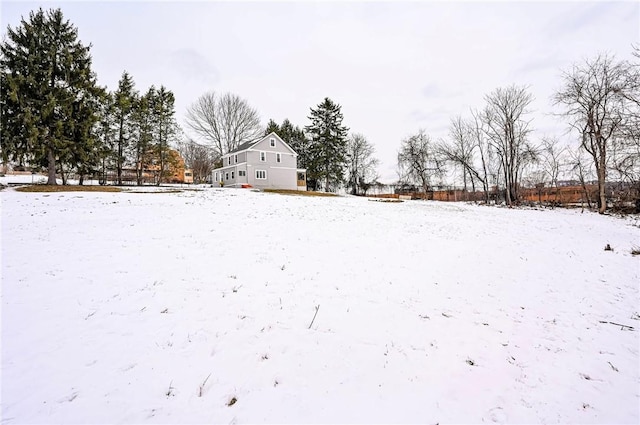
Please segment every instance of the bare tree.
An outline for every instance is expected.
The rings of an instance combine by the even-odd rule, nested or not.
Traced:
[[[185,162],[186,168],[193,170],[194,183],[202,183],[206,181],[214,167],[215,163],[219,157],[210,147],[199,144],[190,139],[189,139],[178,144],[178,150]]]
[[[542,142],[540,158],[543,172],[552,187],[558,188],[558,181],[561,170],[565,163],[565,158],[566,148],[560,145],[558,139],[554,137],[544,137]]]
[[[468,121],[468,125],[470,136],[474,141],[474,145],[479,155],[480,161],[478,172],[478,177],[483,186],[485,196],[485,200],[488,204],[490,200],[490,177],[493,173],[496,177],[499,172],[496,168],[500,165],[496,163],[496,157],[492,150],[486,135],[486,126],[482,119],[481,113],[476,110],[471,110],[472,118]],[[494,167],[496,170],[492,171]]]
[[[398,165],[401,176],[401,180],[408,180],[421,186],[424,194],[429,191],[432,177],[441,175],[442,171],[441,162],[436,153],[436,149],[431,140],[424,130],[419,130],[418,134],[408,137],[402,141],[400,150],[398,154]]]
[[[623,139],[630,119],[628,111],[633,99],[637,99],[638,74],[627,61],[616,62],[614,57],[607,54],[600,54],[593,59],[587,59],[583,63],[576,65],[569,71],[563,73],[563,86],[554,96],[554,102],[565,107],[564,115],[569,121],[570,126],[579,132],[582,147],[592,158],[598,181],[598,209],[601,214],[605,212],[607,207],[606,192],[607,169],[609,162],[609,154],[614,152],[616,143]]]
[[[592,206],[592,202],[590,193],[587,187],[587,184],[593,177],[591,173],[587,158],[584,155],[584,150],[579,148],[574,150],[570,149],[567,150],[569,161],[570,171],[577,177],[583,192],[584,199],[586,199],[589,210]]]
[[[355,133],[351,135],[347,142],[347,172],[348,178],[347,187],[351,189],[351,194],[356,195],[362,191],[365,195],[368,189],[375,180],[379,177],[376,169],[379,163],[378,159],[373,156],[375,151],[374,146],[366,140],[364,135]]]
[[[525,119],[529,106],[533,100],[532,95],[527,92],[527,88],[513,85],[505,88],[498,88],[485,97],[486,105],[482,115],[483,121],[486,126],[485,133],[500,160],[505,186],[505,200],[508,205],[518,201],[518,191],[520,175],[524,166],[531,162],[536,160],[536,149],[528,142],[528,136],[530,132],[530,122]]]
[[[451,119],[449,130],[449,138],[438,144],[437,149],[439,154],[446,161],[460,167],[462,171],[463,187],[466,193],[468,184],[470,181],[473,191],[475,191],[474,172],[473,139],[469,128],[464,120],[459,115]]]
[[[468,186],[468,182],[471,183],[472,192],[476,191],[476,182],[481,183],[485,196],[485,201],[489,201],[488,169],[487,168],[488,145],[484,133],[481,120],[480,121],[475,113],[472,120],[463,120],[461,116],[457,116],[451,120],[449,131],[449,138],[438,146],[438,153],[444,160],[462,168],[463,186],[466,193]]]
[[[214,148],[219,156],[223,155],[236,149],[240,144],[254,140],[261,136],[263,131],[261,126],[258,112],[248,104],[246,100],[234,94],[228,93],[219,96],[214,92],[208,92],[201,96],[187,109],[186,120],[186,125]]]

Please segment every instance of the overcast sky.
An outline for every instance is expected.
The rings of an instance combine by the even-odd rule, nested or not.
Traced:
[[[560,74],[574,63],[602,52],[614,53],[618,59],[630,59],[632,44],[640,44],[640,2],[247,2],[185,1],[67,2],[16,2],[1,0],[2,34],[8,25],[14,27],[35,8],[61,8],[65,16],[78,28],[81,41],[92,44],[93,68],[100,84],[113,90],[125,69],[133,76],[138,90],[144,92],[152,85],[164,85],[176,95],[176,116],[188,135],[183,119],[187,107],[206,91],[236,93],[258,110],[264,125],[272,118],[280,124],[286,117],[296,125],[307,126],[310,109],[327,97],[341,105],[345,124],[353,132],[362,133],[376,148],[382,182],[396,181],[396,156],[401,140],[422,128],[435,139],[447,137],[449,122],[457,113],[467,117],[470,108],[482,108],[484,95],[499,87],[513,84],[528,85],[536,100],[531,115],[535,139],[554,134],[569,142],[571,135],[563,135],[566,126],[554,117],[550,97],[560,85]]]

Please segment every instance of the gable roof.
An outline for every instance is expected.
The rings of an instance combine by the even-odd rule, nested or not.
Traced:
[[[248,150],[252,148],[259,143],[273,136],[274,136],[289,149],[295,154],[297,155],[297,152],[290,147],[287,143],[274,132],[272,132],[260,138],[252,141],[245,142],[241,144],[235,149],[227,153],[227,155],[238,153],[242,151]]]
[[[241,144],[235,149],[229,152],[228,153],[228,154],[232,154],[249,149],[252,146],[256,144],[262,140],[262,138],[256,140],[245,142]]]

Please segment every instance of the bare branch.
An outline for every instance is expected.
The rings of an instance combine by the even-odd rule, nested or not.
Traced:
[[[424,193],[427,193],[431,185],[431,178],[442,174],[441,162],[436,155],[436,150],[430,138],[423,130],[419,130],[418,134],[412,136],[402,141],[401,147],[398,156],[398,164],[405,177],[420,185]]]
[[[216,95],[215,92],[207,92],[188,108],[186,116],[186,124],[199,136],[211,144],[219,156],[223,155],[235,149],[242,143],[254,140],[261,136],[262,131],[259,116],[256,110],[249,106],[245,100],[234,94],[226,93],[221,96]]]

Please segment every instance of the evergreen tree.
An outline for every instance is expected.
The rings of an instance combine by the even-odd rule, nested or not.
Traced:
[[[175,118],[175,99],[172,92],[161,86],[150,100],[150,108],[152,112],[152,118],[154,138],[155,161],[157,166],[159,166],[159,174],[157,182],[158,186],[166,176],[169,166],[169,142],[174,141],[178,135],[179,127]]]
[[[33,163],[46,164],[48,171],[48,184],[56,184],[56,171],[61,164],[75,155],[76,159],[82,161],[83,155],[78,154],[87,150],[90,143],[88,136],[96,117],[97,104],[93,101],[99,94],[94,74],[91,70],[90,46],[84,46],[78,39],[78,31],[69,21],[65,21],[60,9],[45,11],[41,9],[30,13],[28,21],[23,18],[17,28],[8,27],[6,37],[0,46],[0,72],[3,76],[1,91],[3,154],[4,159],[21,161],[25,159]]]
[[[329,191],[332,186],[337,186],[343,179],[343,174],[346,162],[346,146],[348,129],[342,125],[343,116],[341,112],[341,106],[333,102],[329,98],[325,98],[323,102],[315,109],[311,109],[311,124],[305,128],[310,137],[309,155],[307,169],[308,181],[316,182],[315,187],[318,182],[324,181],[325,191]]]
[[[133,136],[134,123],[133,116],[135,109],[138,95],[134,88],[134,83],[132,78],[125,70],[119,82],[118,88],[113,94],[113,102],[114,116],[117,127],[116,152],[114,152],[116,159],[117,184],[122,185],[122,168],[127,159],[128,153]]]
[[[153,138],[153,114],[152,107],[156,94],[155,88],[151,87],[146,94],[137,100],[133,115],[133,120],[135,128],[134,154],[135,158],[136,174],[137,185],[142,185],[143,181],[143,171],[147,165],[151,162],[151,145]]]
[[[280,132],[279,134],[284,141],[298,154],[297,161],[297,166],[300,168],[309,168],[309,163],[310,154],[309,152],[310,144],[309,140],[305,134],[304,130],[297,126],[295,126],[287,119],[285,119],[280,127]]]
[[[74,148],[69,151],[69,156],[65,162],[69,165],[70,169],[75,170],[79,177],[79,185],[82,185],[86,175],[90,175],[97,172],[100,164],[101,154],[104,150],[99,133],[99,111],[106,95],[106,91],[102,90],[91,97],[85,99],[81,102],[74,102],[73,106],[76,110],[74,112],[75,120],[69,122],[71,138],[71,146]]]
[[[106,184],[107,180],[107,170],[113,169],[113,156],[115,135],[115,131],[113,107],[113,98],[111,93],[105,92],[101,99],[101,102],[98,111],[98,122],[96,131],[99,142],[97,155],[98,155],[100,177],[99,178],[100,184]]]
[[[266,129],[264,133],[265,136],[271,133],[272,132],[274,132],[280,136],[280,128],[278,124],[272,119],[270,119],[267,125]]]

